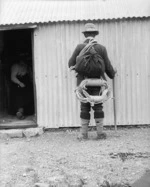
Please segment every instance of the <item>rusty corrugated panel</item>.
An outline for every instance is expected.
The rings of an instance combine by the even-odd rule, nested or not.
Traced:
[[[101,24],[99,25],[100,33],[100,39],[102,43],[106,46],[109,52],[111,60],[113,61],[116,66],[118,70],[117,76],[115,80],[116,82],[116,86],[115,90],[116,96],[117,124],[121,125],[132,124],[130,125],[139,124],[149,124],[150,122],[149,111],[150,113],[150,99],[149,101],[150,93],[150,87],[149,83],[150,77],[150,64],[149,66],[150,56],[149,52],[150,48],[150,39],[149,35],[150,29],[150,20],[138,20],[122,21],[116,21],[108,23]]]
[[[0,25],[20,24],[33,23],[55,22],[62,21],[94,20],[113,19],[131,18],[136,17],[150,17],[150,1],[148,0],[91,0],[69,0],[71,1],[65,0],[51,0],[47,1],[43,0],[0,0]]]
[[[47,26],[41,26],[35,33],[35,76],[37,92],[37,107],[38,125],[45,126],[51,128],[63,127],[72,126],[79,126],[80,122],[79,117],[79,103],[75,95],[74,91],[76,87],[76,82],[75,73],[69,71],[68,66],[68,61],[71,54],[73,50],[77,43],[83,39],[80,33],[84,24],[76,26],[75,24],[52,24]],[[109,101],[109,103],[107,123],[111,123],[113,119],[112,109],[112,101]]]
[[[37,92],[37,113],[39,126],[43,126],[51,128],[75,126],[79,126],[80,122],[79,117],[79,103],[76,98],[74,91],[76,84],[76,80],[74,72],[69,72],[68,67],[68,60],[76,45],[80,42],[84,40],[83,36],[81,32],[85,24],[81,23],[55,23],[41,26],[35,30],[34,40],[35,54],[35,76]],[[96,22],[95,23],[99,29],[100,33],[97,40],[106,47],[112,64],[117,67],[118,71],[115,81],[116,81],[116,85],[115,89],[116,97],[117,125],[135,124],[150,124],[150,119],[149,115],[150,109],[150,79],[150,64],[149,66],[150,58],[150,39],[149,35],[150,31],[150,20],[135,20],[129,21]],[[114,125],[113,110],[113,101],[111,100],[104,105],[105,117],[105,125]],[[94,121],[92,120],[90,125],[94,125]],[[112,88],[112,81],[109,80],[110,84]]]
[[[53,25],[39,27],[39,30],[36,31],[34,41],[35,39],[35,74],[37,93],[37,108],[38,124],[51,128],[56,128],[62,126],[62,127],[67,126],[78,126],[78,108],[77,101],[74,94],[75,82],[75,76],[70,74],[67,66],[68,60],[68,55],[70,52],[68,46],[72,45],[72,41],[68,39],[68,35],[73,38],[73,32],[71,36],[69,33],[70,27],[63,24],[59,25],[51,24]],[[74,30],[74,34],[75,36],[75,31],[72,27],[71,30]],[[76,34],[77,37],[80,36]]]

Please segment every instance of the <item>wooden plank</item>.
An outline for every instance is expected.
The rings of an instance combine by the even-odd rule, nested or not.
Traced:
[[[37,124],[35,118],[34,120],[34,116],[29,116],[24,119],[25,120],[20,120],[15,117],[17,116],[6,115],[8,116],[1,117],[0,120],[0,129],[11,129],[26,128],[37,127]]]

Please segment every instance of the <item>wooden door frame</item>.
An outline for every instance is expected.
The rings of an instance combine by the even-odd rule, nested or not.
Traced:
[[[0,25],[0,31],[17,30],[23,29],[23,30],[27,29],[31,29],[31,46],[32,58],[32,62],[33,76],[33,80],[34,96],[34,104],[35,112],[34,110],[35,120],[35,125],[31,124],[32,125],[27,125],[21,121],[20,120],[20,125],[19,122],[17,126],[13,126],[10,124],[6,124],[0,125],[0,129],[11,129],[24,128],[37,127],[37,96],[36,91],[35,74],[35,66],[34,49],[35,49],[34,44],[35,43],[34,40],[34,32],[37,26],[38,25],[30,25],[26,24],[28,25],[16,25],[4,26]]]

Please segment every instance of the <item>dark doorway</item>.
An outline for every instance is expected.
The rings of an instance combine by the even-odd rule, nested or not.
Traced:
[[[22,127],[27,126],[31,124],[31,126],[35,124],[35,118],[34,95],[34,89],[33,70],[32,39],[32,35],[33,29],[20,29],[18,30],[0,31],[0,128],[4,127],[13,128],[17,126]]]

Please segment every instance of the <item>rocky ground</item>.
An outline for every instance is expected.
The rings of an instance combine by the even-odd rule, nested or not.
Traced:
[[[50,132],[48,131],[39,136],[18,138],[9,138],[3,137],[0,141],[0,187],[75,187],[97,187],[112,186],[108,184],[116,184],[124,187],[130,186],[150,168],[150,128],[133,128],[131,129],[119,129],[116,134],[113,130],[106,130],[109,138],[100,141],[94,140],[96,133],[94,130],[89,132],[90,137],[88,141],[80,141],[76,139],[80,132],[76,130],[70,131],[70,130],[58,132]]]

